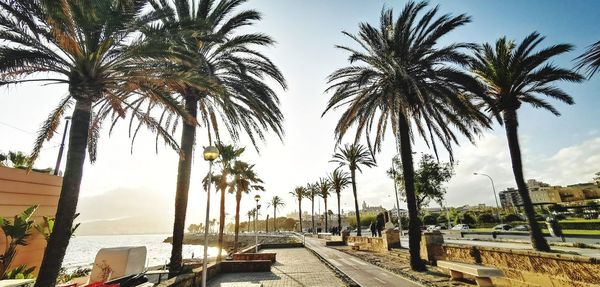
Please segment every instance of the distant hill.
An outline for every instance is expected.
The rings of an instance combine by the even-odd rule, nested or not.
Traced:
[[[115,189],[99,195],[80,198],[77,211],[80,215],[75,222],[81,224],[76,231],[76,235],[101,235],[124,234],[147,234],[168,233],[172,232],[174,202],[174,198],[161,194],[132,189]]]

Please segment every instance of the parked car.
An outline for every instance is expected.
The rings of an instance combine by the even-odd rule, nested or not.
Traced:
[[[529,229],[528,225],[519,225],[517,226],[516,226],[510,229],[512,231],[529,231]]]
[[[441,230],[441,226],[437,225],[428,225],[426,229],[428,231]]]
[[[466,224],[459,224],[455,225],[455,226],[450,229],[452,230],[468,230],[470,229],[468,225]]]
[[[500,224],[495,226],[494,225],[493,230],[500,230],[507,231],[511,229],[512,227],[511,225],[507,224]]]

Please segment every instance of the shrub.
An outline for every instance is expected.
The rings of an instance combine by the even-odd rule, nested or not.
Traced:
[[[482,213],[484,214],[480,214],[477,219],[478,224],[485,223],[494,223],[496,222],[496,218],[491,214],[487,213]]]
[[[424,225],[435,225],[439,216],[439,214],[435,213],[429,213],[425,215],[424,215],[422,220]]]
[[[522,217],[521,219],[520,216],[519,216],[515,214],[508,214],[504,216],[504,221],[507,222],[522,221]]]

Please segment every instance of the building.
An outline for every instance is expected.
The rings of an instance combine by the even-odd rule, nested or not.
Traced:
[[[522,199],[517,190],[513,188],[507,188],[507,189],[499,192],[499,197],[502,209],[503,208],[513,208],[516,206],[522,205],[523,203]]]
[[[547,184],[533,180],[528,180],[528,187],[532,203],[540,205],[547,204],[568,203],[566,204],[577,203],[588,200],[596,199],[600,199],[600,186],[596,183],[582,183],[570,185],[565,187],[559,186],[551,186]],[[508,188],[508,189],[500,192],[499,195],[500,201],[503,208],[511,208],[514,206],[519,206],[523,204],[522,199],[517,190],[513,188]]]

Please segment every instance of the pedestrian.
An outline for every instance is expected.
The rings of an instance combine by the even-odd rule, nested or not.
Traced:
[[[558,221],[555,217],[550,216],[546,218],[546,223],[552,237],[560,237],[562,241],[563,242],[567,241],[566,240]]]
[[[369,228],[371,231],[372,237],[376,237],[377,235],[377,226],[375,222],[373,221],[371,221]]]
[[[380,213],[376,218],[376,226],[377,236],[380,237],[382,236],[382,230],[384,229],[385,223],[384,217],[383,213]]]

